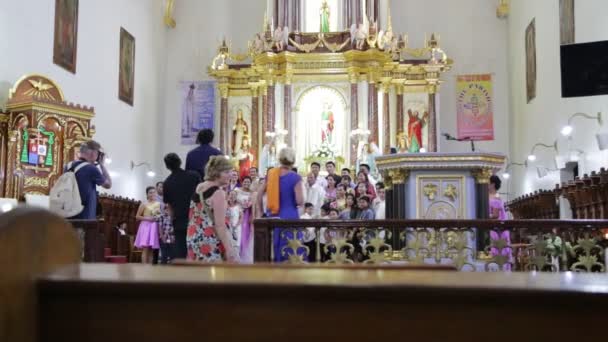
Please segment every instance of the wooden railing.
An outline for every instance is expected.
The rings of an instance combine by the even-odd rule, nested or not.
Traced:
[[[132,248],[129,237],[137,234],[138,223],[135,218],[140,202],[132,199],[111,195],[100,195],[99,199],[100,213],[104,220],[103,231],[106,238],[105,246],[111,248],[112,254],[130,256]],[[122,236],[117,229],[119,226],[125,230],[127,236]]]
[[[515,199],[507,204],[509,210],[515,219],[544,219],[559,218],[559,211],[558,200],[560,196],[564,198],[569,202],[572,213],[572,217],[576,219],[608,219],[608,170],[603,168],[598,172],[593,171],[590,175],[586,174],[581,178],[577,177],[575,180],[556,185],[555,189],[551,190],[538,190],[533,193],[524,195]]]
[[[450,264],[461,270],[471,271],[476,270],[565,271],[606,272],[604,251],[608,244],[603,229],[608,228],[608,220],[510,220],[506,221],[486,220],[375,220],[371,221],[355,220],[293,220],[259,219],[254,221],[255,232],[254,251],[254,262],[277,262],[298,263],[313,262],[336,263],[407,263]],[[314,241],[305,244],[303,239],[313,232]],[[476,250],[477,238],[482,239],[483,250]],[[330,241],[323,246],[321,233]]]
[[[554,191],[544,190],[540,190],[533,193],[519,197],[508,203],[509,210],[515,219],[559,219],[560,215],[558,201],[558,197]]]
[[[82,248],[82,255],[81,257],[84,262],[104,262],[104,249],[106,237],[103,231],[105,224],[103,218],[98,220],[68,220],[68,221],[76,231],[81,242]]]

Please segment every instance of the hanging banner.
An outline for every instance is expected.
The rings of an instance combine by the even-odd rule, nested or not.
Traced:
[[[194,145],[199,130],[207,128],[214,129],[215,111],[216,107],[215,102],[215,81],[182,81],[179,88],[181,103],[181,141],[182,145]]]
[[[483,140],[494,140],[493,117],[493,102],[492,77],[489,73],[479,75],[465,75],[457,76],[457,139],[480,141]]]

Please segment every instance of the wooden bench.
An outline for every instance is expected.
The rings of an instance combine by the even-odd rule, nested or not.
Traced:
[[[183,266],[159,267],[140,265],[122,265],[82,264],[39,278],[38,283],[40,302],[40,332],[49,341],[69,340],[92,341],[191,341],[195,340],[222,341],[385,341],[412,340],[447,341],[528,341],[573,340],[581,337],[583,328],[585,339],[603,341],[606,308],[608,304],[608,278],[605,274],[483,273],[467,273],[430,270],[426,271],[352,266],[335,268],[330,266],[302,267],[272,265],[238,266],[208,265],[204,267]]]

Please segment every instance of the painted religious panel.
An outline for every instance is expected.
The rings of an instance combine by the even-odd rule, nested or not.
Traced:
[[[332,160],[340,164],[344,162],[343,156],[348,156],[350,149],[350,129],[346,121],[349,101],[345,95],[348,88],[341,87],[337,84],[331,85],[322,85],[308,86],[302,90],[296,89],[297,98],[294,113],[297,128],[295,132],[296,141],[295,145],[297,157],[301,165],[308,164],[312,161],[322,162],[328,160]],[[363,151],[362,144],[358,149]]]
[[[492,97],[493,99],[492,78],[491,74],[483,74],[481,75],[462,75],[457,77],[457,137],[460,139],[480,141],[481,140],[494,140]]]
[[[135,59],[135,38],[127,31],[121,27],[120,34],[119,70],[119,99],[133,106],[134,92],[134,81]]]
[[[73,73],[77,72],[76,71],[77,43],[78,21],[78,10],[79,0],[55,0],[55,18],[54,37],[53,60],[54,63]]]
[[[181,141],[182,145],[194,145],[198,131],[202,129],[214,129],[214,125],[216,105],[216,87],[214,81],[182,81],[179,85],[180,96],[181,100]]]
[[[249,174],[249,170],[254,164],[254,152],[252,148],[251,126],[252,118],[250,105],[251,101],[250,97],[245,97],[241,98],[230,98],[231,104],[229,108],[228,120],[230,129],[229,142],[230,156],[238,163],[239,177],[241,179]]]
[[[535,38],[536,40],[535,29],[535,19],[533,19],[526,29],[525,36],[526,65],[526,87],[527,103],[530,103],[536,96],[537,65],[536,60],[536,45]]]
[[[429,136],[428,130],[429,114],[429,94],[420,92],[422,93],[405,93],[403,96],[404,114],[404,127],[400,128],[404,132],[398,137],[398,149],[400,153],[408,152],[413,153],[417,153],[423,151],[428,150]]]
[[[574,44],[575,42],[575,0],[559,0],[560,16],[560,45],[569,44]]]

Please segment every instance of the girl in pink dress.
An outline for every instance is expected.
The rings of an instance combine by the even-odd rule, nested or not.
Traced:
[[[506,220],[507,217],[503,201],[498,195],[498,191],[501,185],[501,181],[499,177],[495,175],[490,177],[489,190],[489,219]],[[511,267],[513,260],[510,244],[511,244],[509,231],[507,230],[500,232],[496,230],[492,230],[490,233],[490,238],[493,244],[501,240],[506,241],[506,247],[499,249],[495,247],[490,248],[490,252],[493,257],[500,255],[504,256],[507,260],[503,267],[503,270],[511,270]]]
[[[160,215],[160,202],[157,201],[157,193],[155,187],[150,186],[146,188],[147,202],[140,205],[136,215],[136,219],[141,222],[139,226],[134,244],[135,248],[142,248],[142,256],[141,260],[143,264],[152,264],[153,260],[153,249],[159,249],[159,239],[158,224],[157,222]]]

